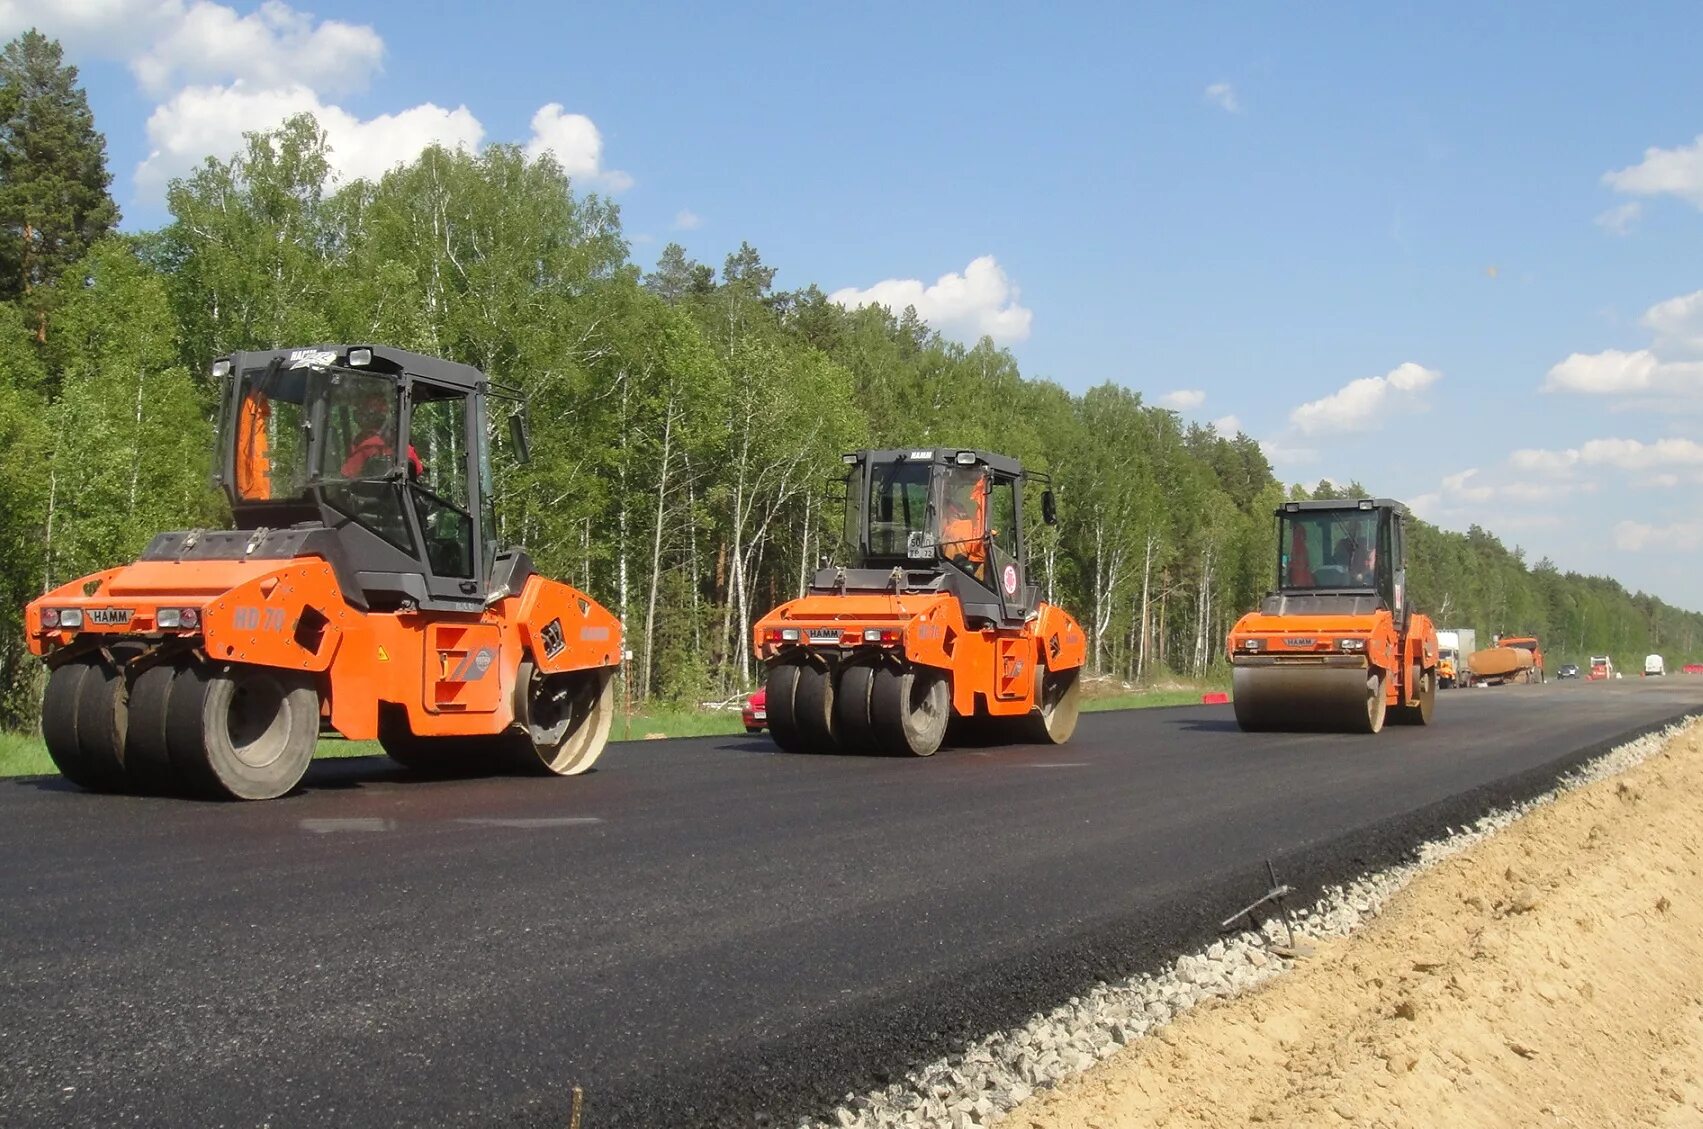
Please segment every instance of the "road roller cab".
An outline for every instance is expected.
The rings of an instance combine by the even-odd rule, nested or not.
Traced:
[[[507,401],[511,441],[523,459],[527,441],[518,396],[467,366],[382,346],[327,345],[229,355],[212,364],[222,394],[216,478],[229,499],[236,529],[159,533],[135,562],[61,585],[28,605],[28,642],[50,667],[42,729],[51,755],[67,779],[96,790],[189,791],[247,799],[280,796],[300,782],[322,727],[356,740],[377,738],[391,755],[414,768],[468,769],[509,764],[561,775],[585,770],[606,743],[621,640],[619,621],[579,591],[537,574],[524,551],[498,544],[491,471],[491,405]]]
[[[1387,499],[1290,501],[1277,508],[1277,584],[1258,609],[1239,619],[1226,641],[1233,672],[1233,701],[1238,722],[1244,730],[1278,729],[1377,732],[1387,718],[1404,723],[1429,724],[1437,685],[1438,644],[1432,620],[1409,607],[1406,590],[1404,528],[1409,513],[1403,504]]]
[[[1031,485],[1039,485],[1042,519],[1051,524],[1057,516],[1046,478],[999,454],[950,448],[858,451],[844,456],[844,536],[839,561],[816,571],[806,596],[775,608],[752,628],[755,653],[766,665],[768,727],[781,748],[797,752],[881,752],[925,756],[939,749],[951,717],[987,717],[1014,737],[1062,744],[1074,730],[1086,640],[1078,623],[1064,610],[1041,599],[1025,571],[1025,514]]]

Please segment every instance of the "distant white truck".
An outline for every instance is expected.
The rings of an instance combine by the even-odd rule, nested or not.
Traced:
[[[1477,650],[1475,629],[1439,629],[1437,633],[1438,643],[1438,683],[1441,688],[1468,687],[1472,685],[1472,676],[1468,661],[1473,652]]]
[[[1665,676],[1665,662],[1662,656],[1658,654],[1651,654],[1646,657],[1644,664],[1644,677]]]

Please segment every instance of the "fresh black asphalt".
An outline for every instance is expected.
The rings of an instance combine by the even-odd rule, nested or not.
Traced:
[[[922,761],[776,754],[766,739],[716,738],[614,745],[586,777],[420,781],[378,759],[317,761],[302,792],[276,802],[242,805],[86,794],[48,777],[0,783],[0,1125],[316,1126],[566,1124],[576,1084],[588,1127],[784,1124],[1062,1000],[1097,980],[1135,972],[1211,937],[1219,920],[1264,891],[1264,860],[1305,894],[1403,856],[1416,842],[1545,786],[1588,755],[1703,707],[1703,678],[1445,692],[1430,729],[1391,727],[1379,736],[1240,734],[1227,706],[1087,714],[1070,745],[957,748]]]

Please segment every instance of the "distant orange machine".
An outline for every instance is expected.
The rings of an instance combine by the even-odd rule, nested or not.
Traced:
[[[1278,507],[1278,584],[1257,609],[1239,619],[1226,640],[1232,663],[1233,702],[1238,723],[1245,730],[1337,730],[1377,733],[1387,719],[1406,724],[1430,724],[1437,686],[1438,642],[1432,620],[1409,606],[1406,589],[1404,531],[1407,507],[1388,499],[1293,501]]]
[[[1538,638],[1531,635],[1513,635],[1503,634],[1496,637],[1496,646],[1504,648],[1512,648],[1528,652],[1531,658],[1530,672],[1524,680],[1541,682],[1545,681],[1544,658]]]
[[[160,533],[137,561],[62,585],[32,602],[25,611],[29,645],[50,667],[41,723],[49,753],[68,780],[98,791],[186,791],[243,799],[280,797],[299,783],[323,727],[355,740],[375,738],[399,762],[422,768],[507,766],[565,775],[588,769],[606,744],[613,708],[611,677],[622,653],[620,622],[580,591],[537,574],[524,551],[497,544],[489,486],[488,411],[491,397],[512,395],[467,366],[379,346],[328,346],[231,355],[214,362],[214,376],[225,383],[220,471],[239,530]],[[519,414],[512,421],[520,449],[526,445]]]

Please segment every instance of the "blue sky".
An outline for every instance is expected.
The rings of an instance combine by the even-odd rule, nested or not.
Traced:
[[[1703,75],[1694,58],[1703,12],[1697,5],[1293,6],[778,5],[756,8],[350,3],[313,7],[148,0],[59,0],[48,15],[0,0],[0,35],[37,21],[82,69],[130,227],[160,223],[164,180],[292,108],[315,108],[335,120],[347,176],[380,170],[432,139],[470,145],[509,140],[552,149],[578,180],[618,200],[636,259],[648,264],[670,238],[710,263],[748,239],[793,287],[814,281],[847,300],[912,301],[955,337],[994,332],[1029,372],[1079,390],[1109,379],[1261,439],[1286,480],[1356,479],[1455,529],[1476,521],[1538,556],[1703,610],[1703,271]]]

